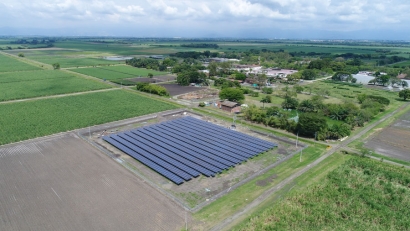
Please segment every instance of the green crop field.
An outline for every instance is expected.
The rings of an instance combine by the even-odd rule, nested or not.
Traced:
[[[101,58],[86,57],[86,58],[82,57],[78,57],[74,56],[70,57],[57,56],[53,57],[47,57],[41,56],[39,57],[31,57],[29,58],[39,62],[40,62],[52,65],[54,63],[59,63],[61,67],[61,68],[78,67],[89,66],[106,65],[119,64],[126,63],[123,61],[112,61]]]
[[[129,66],[105,66],[107,67],[87,68],[69,69],[72,71],[87,75],[93,76],[101,79],[112,80],[124,79],[128,78],[139,77],[139,76],[143,77],[147,77],[148,73],[152,73],[154,76],[159,75],[165,75],[168,73],[164,72],[160,72],[158,71],[141,68],[137,68]]]
[[[0,104],[0,126],[2,131],[0,134],[0,145],[9,143],[71,130],[128,118],[177,108],[173,105],[169,104],[136,94],[121,90],[114,90],[112,91],[92,93],[79,95],[37,100],[33,101],[13,103],[9,104]]]
[[[0,54],[0,72],[9,72],[18,71],[37,70],[41,70],[39,67],[33,66],[17,60],[13,58]]]
[[[30,98],[44,96],[86,91],[110,88],[110,86],[99,82],[78,77],[62,71],[54,70],[44,70],[40,71],[30,71],[18,72],[0,73],[0,101]]]
[[[303,192],[297,191],[271,207],[251,218],[237,230],[319,230],[410,230],[410,170],[385,164],[374,160],[356,157],[349,160],[341,166],[328,174],[326,178],[319,183],[311,185]]]

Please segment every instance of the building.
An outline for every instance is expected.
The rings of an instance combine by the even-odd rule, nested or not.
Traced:
[[[241,110],[240,104],[239,103],[225,100],[223,101],[219,101],[217,104],[218,108],[219,108],[225,111],[232,113],[239,113]]]

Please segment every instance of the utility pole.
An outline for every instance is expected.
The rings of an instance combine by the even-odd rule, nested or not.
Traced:
[[[299,130],[297,133],[296,147],[297,149],[298,145],[298,136]]]

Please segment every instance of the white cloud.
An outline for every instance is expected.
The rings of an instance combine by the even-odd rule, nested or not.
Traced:
[[[24,0],[3,0],[0,4],[0,27],[6,27],[12,25],[16,27],[34,26],[55,27],[81,27],[86,24],[105,31],[104,25],[121,26],[125,24],[132,28],[134,24],[143,25],[158,32],[165,31],[181,30],[181,27],[188,29],[200,29],[211,34],[215,31],[228,33],[233,28],[237,30],[250,30],[254,31],[259,28],[265,30],[294,30],[310,28],[326,31],[366,30],[370,28],[379,30],[395,28],[404,31],[409,30],[410,20],[406,13],[410,11],[410,3],[405,0],[298,0],[215,0],[199,1],[180,0],[176,1],[154,0],[46,0],[39,1]]]

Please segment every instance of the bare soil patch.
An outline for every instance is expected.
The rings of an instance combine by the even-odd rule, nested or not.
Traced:
[[[276,179],[278,177],[275,173],[274,175],[268,177],[268,178],[261,180],[257,181],[256,184],[258,186],[262,186],[262,187],[267,185],[268,183],[272,183],[274,179]]]
[[[186,94],[180,95],[177,97],[178,99],[191,100],[208,99],[218,97],[219,90],[213,89],[205,88],[207,89],[202,89],[198,91],[192,92]]]
[[[395,121],[391,126],[387,127],[382,130],[374,137],[370,140],[366,142],[365,147],[372,149],[377,153],[388,156],[393,158],[400,159],[406,161],[410,161],[410,111]]]
[[[205,88],[201,87],[187,86],[182,86],[177,84],[159,84],[162,86],[166,88],[172,97],[173,96],[184,94],[191,92],[198,91]]]
[[[103,230],[179,230],[184,224],[184,212],[181,207],[123,167],[73,133],[67,133],[51,138],[43,138],[0,147],[0,230],[71,230],[76,231]]]
[[[176,80],[176,76],[174,75],[164,75],[162,76],[154,76],[153,78],[149,78],[139,77],[127,79],[128,80],[134,82],[143,82],[154,83],[158,83],[172,81]]]

